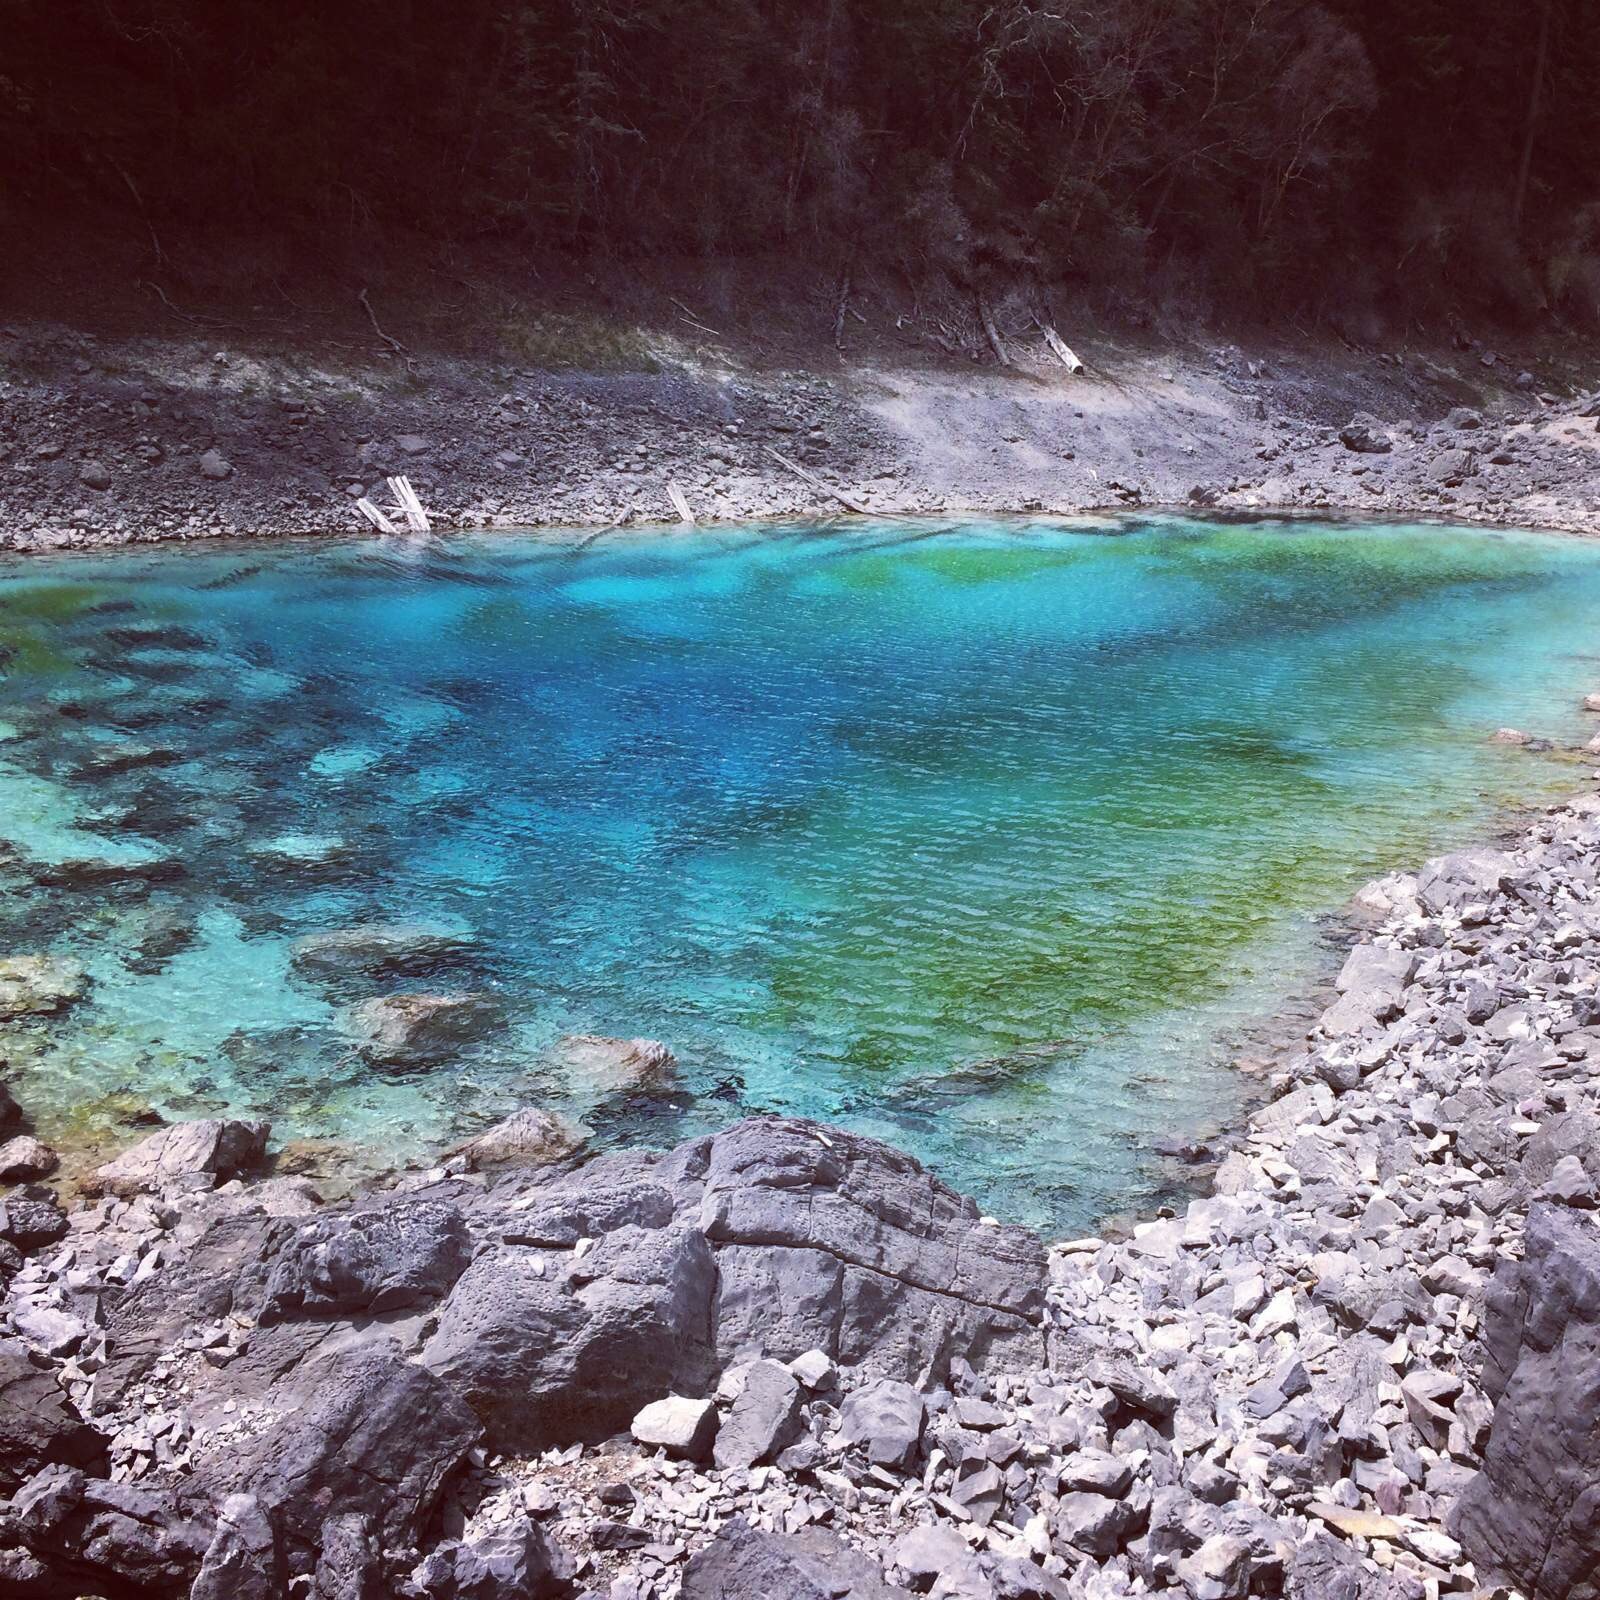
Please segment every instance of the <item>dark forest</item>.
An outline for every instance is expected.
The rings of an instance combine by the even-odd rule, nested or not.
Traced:
[[[383,245],[509,248],[532,259],[739,258],[790,252],[826,272],[881,269],[915,280],[1017,275],[1118,300],[1289,315],[1374,303],[1524,320],[1550,313],[1583,320],[1600,310],[1600,199],[1593,153],[1600,142],[1600,7],[1576,0],[488,0],[0,0],[0,212],[15,236],[33,220],[90,218],[140,234],[159,267],[182,270],[176,240],[194,232],[333,265]]]

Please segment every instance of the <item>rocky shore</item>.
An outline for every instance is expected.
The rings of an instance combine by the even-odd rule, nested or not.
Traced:
[[[1510,1590],[1537,1600],[1585,1600],[1600,1591],[1600,795],[1543,814],[1511,848],[1464,851],[1371,886],[1360,899],[1373,931],[1344,964],[1337,996],[1201,1199],[1114,1238],[1055,1243],[994,1221],[906,1157],[874,1141],[802,1121],[757,1118],[667,1152],[582,1159],[537,1108],[402,1181],[326,1205],[306,1179],[272,1175],[266,1126],[222,1121],[164,1128],[99,1171],[75,1210],[25,1183],[0,1196],[0,1592],[25,1600],[83,1595],[248,1600],[594,1595],[619,1600],[936,1595],[991,1600],[1139,1595],[1374,1600]]]
[[[383,499],[386,475],[407,474],[440,528],[543,526],[619,527],[677,521],[673,487],[700,521],[844,514],[844,499],[875,512],[927,515],[964,510],[1066,513],[1162,506],[1420,516],[1589,531],[1600,482],[1600,397],[1565,370],[1529,357],[1536,370],[1467,340],[1445,349],[1352,351],[1341,346],[1129,343],[1105,337],[1083,346],[1087,371],[1070,376],[1038,340],[1013,342],[1011,368],[915,353],[882,339],[845,359],[830,348],[785,368],[734,342],[693,345],[642,335],[635,366],[602,370],[517,364],[516,359],[304,348],[196,335],[98,338],[48,323],[0,326],[0,549],[57,549],[157,539],[367,531],[354,503],[364,494]]]

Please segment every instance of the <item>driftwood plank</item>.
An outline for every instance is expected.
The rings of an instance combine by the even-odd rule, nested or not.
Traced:
[[[820,492],[831,497],[858,514],[877,518],[896,517],[902,514],[872,508],[857,497],[828,483],[773,447],[766,445],[767,453],[783,466]]]
[[[675,481],[669,479],[666,490],[667,494],[682,523],[689,526],[696,526],[696,519],[683,491]]]
[[[389,517],[369,499],[364,497],[356,500],[356,509],[379,531],[386,534],[393,534],[400,531]]]
[[[407,477],[397,476],[386,479],[408,528],[412,531],[425,533],[431,531],[430,521]]]

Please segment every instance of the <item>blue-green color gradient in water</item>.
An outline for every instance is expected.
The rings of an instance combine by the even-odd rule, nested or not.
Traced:
[[[2,952],[54,951],[86,962],[93,991],[66,1017],[11,1025],[0,1047],[46,1134],[93,1131],[143,1103],[170,1117],[249,1109],[271,1115],[280,1137],[324,1136],[409,1156],[531,1099],[584,1115],[603,1137],[665,1141],[757,1108],[813,1113],[898,1140],[1008,1216],[1068,1229],[1150,1199],[1160,1183],[1147,1140],[1227,1115],[1238,1094],[1222,1039],[1323,963],[1315,921],[1369,875],[1475,833],[1504,804],[1573,787],[1575,769],[1485,741],[1504,722],[1578,738],[1577,694],[1595,683],[1600,549],[1578,541],[1435,528],[1157,520],[1114,524],[786,527],[582,539],[500,534],[442,540],[414,553],[360,542],[149,551],[21,560],[0,569]],[[445,1068],[398,1074],[368,1066],[350,1046],[346,1008],[373,993],[401,988],[493,990],[504,1018]],[[472,936],[472,951],[442,971],[388,984],[319,981],[288,961],[297,937],[365,922],[446,924]],[[551,1041],[573,1032],[657,1036],[679,1052],[685,1093],[667,1101],[601,1101],[549,1067]]]

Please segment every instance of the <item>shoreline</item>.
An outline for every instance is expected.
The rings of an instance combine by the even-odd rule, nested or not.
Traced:
[[[525,1114],[442,1165],[325,1206],[302,1178],[252,1179],[267,1131],[239,1123],[177,1124],[101,1171],[102,1199],[69,1215],[11,1196],[5,1220],[52,1236],[13,1272],[2,1313],[64,1397],[34,1396],[34,1422],[48,1441],[0,1528],[0,1557],[115,1575],[117,1558],[73,1541],[98,1519],[159,1530],[182,1585],[235,1549],[243,1516],[292,1571],[320,1571],[332,1534],[306,1525],[297,1495],[317,1491],[367,1523],[371,1572],[399,1573],[449,1505],[456,1532],[427,1558],[464,1570],[512,1551],[547,1573],[541,1595],[594,1586],[684,1600],[733,1600],[773,1560],[917,1589],[944,1573],[984,1600],[1166,1593],[1201,1600],[1262,1588],[1310,1600],[1338,1591],[1388,1600],[1512,1581],[1534,1591],[1585,1535],[1554,1524],[1527,1484],[1585,1481],[1550,1417],[1580,1380],[1585,1303],[1563,1299],[1576,1252],[1599,1264],[1600,1006],[1546,974],[1600,953],[1600,796],[1590,791],[1410,873],[1391,873],[1357,896],[1375,919],[1345,958],[1335,991],[1276,1096],[1253,1111],[1206,1189],[1181,1212],[1138,1220],[1129,1234],[1055,1242],[991,1222],[899,1152],[839,1130],[782,1118],[747,1121],[669,1152],[573,1157],[542,1113]],[[361,1448],[402,1477],[432,1460],[420,1503],[351,1479],[341,1440],[350,1403],[378,1419]],[[319,1491],[274,1476],[290,1438]],[[1522,1339],[1518,1294],[1541,1306],[1538,1339]],[[630,1325],[654,1329],[629,1366]]]
[[[374,356],[271,343],[234,351],[178,333],[96,340],[52,323],[0,328],[0,394],[11,428],[0,444],[0,547],[25,551],[217,537],[337,536],[365,528],[353,505],[358,493],[382,498],[385,475],[409,475],[438,529],[671,527],[676,488],[702,524],[843,514],[837,492],[885,515],[1069,515],[1159,510],[1422,519],[1592,534],[1600,490],[1600,401],[1531,354],[1545,381],[1451,348],[1367,352],[1300,341],[1138,343],[1104,332],[1085,350],[1091,369],[1076,377],[1023,351],[1009,370],[883,348],[849,356],[816,350],[806,365],[777,369],[733,347],[707,357],[664,348],[641,370],[537,369],[511,359],[421,351],[404,374]]]
[[[536,536],[554,539],[577,538],[581,548],[610,537],[681,535],[756,527],[783,530],[798,525],[878,526],[877,520],[956,525],[972,520],[1069,525],[1081,521],[1100,523],[1168,518],[1203,523],[1267,522],[1413,526],[1584,539],[1600,538],[1600,524],[1591,518],[1538,523],[1453,515],[1436,510],[1374,510],[1353,505],[1260,504],[1237,508],[1160,503],[1135,507],[1116,503],[1061,509],[1025,509],[1012,506],[951,507],[943,510],[914,511],[883,508],[866,515],[839,508],[701,519],[690,525],[668,516],[603,526],[563,522],[439,527],[426,534],[383,534],[358,526],[324,529],[293,528],[272,531],[138,534],[112,541],[15,545],[0,543],[0,561],[111,554],[197,545],[207,549],[288,544],[369,544],[377,548],[421,549],[459,539]],[[1084,530],[1115,537],[1114,526]]]

